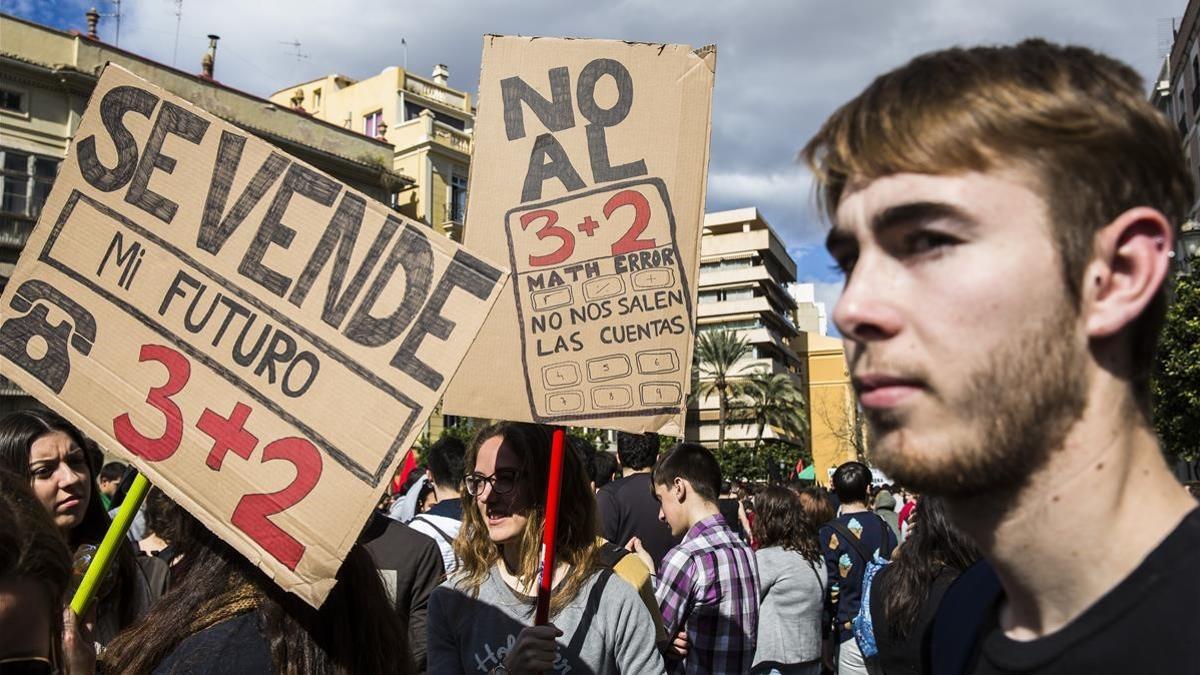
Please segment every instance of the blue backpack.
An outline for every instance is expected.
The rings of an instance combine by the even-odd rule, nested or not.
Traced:
[[[874,657],[878,652],[870,609],[873,580],[878,571],[891,563],[877,554],[867,565],[864,571],[861,593],[861,603],[857,614],[852,620],[852,634],[864,658]]]

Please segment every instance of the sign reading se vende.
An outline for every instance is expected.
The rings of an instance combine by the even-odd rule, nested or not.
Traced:
[[[697,273],[708,157],[715,48],[611,41],[486,36],[484,44],[465,241],[472,249],[506,252],[511,272],[504,292],[446,394],[445,412],[513,420],[680,434],[687,397],[694,339]],[[465,374],[489,372],[487,380]]]
[[[0,301],[0,366],[4,375],[78,425],[105,448],[131,461],[164,491],[283,586],[318,607],[331,589],[341,562],[467,350],[500,291],[502,270],[268,144],[111,64],[102,75],[35,230]]]

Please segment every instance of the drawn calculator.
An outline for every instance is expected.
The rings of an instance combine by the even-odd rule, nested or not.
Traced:
[[[684,402],[682,383],[688,374],[683,352],[694,324],[689,282],[680,259],[675,222],[664,182],[650,177],[516,208],[506,213],[505,224],[512,267],[527,391],[534,419],[543,422],[679,413]]]

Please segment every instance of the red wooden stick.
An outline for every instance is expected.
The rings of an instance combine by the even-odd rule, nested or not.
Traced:
[[[549,479],[547,490],[544,535],[544,556],[541,577],[538,588],[535,621],[535,625],[543,625],[548,622],[552,583],[555,567],[555,543],[560,501],[560,494],[563,458],[565,443],[565,430],[561,427],[555,427],[553,431]]]

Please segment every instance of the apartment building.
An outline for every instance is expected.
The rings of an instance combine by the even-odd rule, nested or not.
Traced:
[[[734,369],[735,373],[748,373],[755,370],[789,374],[801,388],[804,363],[789,342],[799,334],[793,320],[797,305],[786,287],[796,281],[796,266],[779,237],[755,207],[706,214],[704,218],[698,288],[698,333],[717,330],[736,330],[746,338],[751,347],[749,353]],[[719,429],[717,396],[713,394],[698,399],[690,412],[686,438],[709,445],[716,445]],[[756,429],[750,424],[729,423],[726,428],[726,441],[754,442]],[[799,445],[806,439],[782,436],[779,430],[767,428],[763,437]]]
[[[1178,127],[1182,140],[1182,151],[1193,181],[1197,196],[1188,213],[1188,219],[1178,225],[1176,256],[1181,272],[1195,271],[1200,262],[1200,128],[1200,31],[1200,0],[1189,0],[1181,20],[1173,20],[1173,44],[1150,93],[1150,101]]]
[[[260,137],[376,199],[386,201],[392,193],[405,190],[414,182],[392,168],[393,148],[389,143],[334,125],[224,85],[216,79],[216,39],[212,39],[208,53],[197,59],[198,73],[189,73],[99,41],[95,31],[98,14],[93,9],[86,18],[90,25],[88,33],[62,31],[0,13],[0,182],[0,291],[4,287],[37,220],[105,62],[113,62],[172,93],[197,103],[208,111]],[[33,400],[0,376],[0,413],[32,404]]]
[[[474,111],[470,95],[449,86],[449,69],[439,63],[427,79],[396,66],[387,67],[377,75],[360,80],[336,74],[281,89],[270,96],[271,101],[317,119],[391,144],[394,148],[389,167],[415,181],[390,195],[392,206],[404,214],[460,242],[464,223]]]

